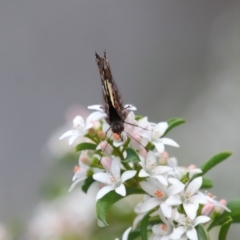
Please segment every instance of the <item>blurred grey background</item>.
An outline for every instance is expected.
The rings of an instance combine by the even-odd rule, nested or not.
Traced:
[[[219,198],[233,199],[240,196],[240,135],[239,131],[240,107],[240,1],[112,1],[108,0],[96,1],[83,0],[73,1],[54,0],[48,1],[17,1],[1,0],[0,5],[0,132],[0,211],[1,221],[10,221],[13,217],[25,220],[32,214],[32,210],[40,197],[39,188],[49,164],[42,157],[43,147],[54,130],[65,124],[65,114],[70,107],[80,105],[85,106],[101,103],[102,99],[99,73],[94,58],[95,50],[100,54],[106,49],[115,79],[126,103],[131,103],[138,107],[138,114],[148,115],[150,120],[158,122],[174,117],[186,118],[186,124],[172,131],[170,136],[180,144],[180,149],[168,148],[170,155],[176,156],[182,165],[194,163],[199,166],[212,155],[221,151],[231,150],[234,154],[231,158],[209,173],[215,184],[213,192]],[[239,230],[232,228],[228,239],[238,239]]]

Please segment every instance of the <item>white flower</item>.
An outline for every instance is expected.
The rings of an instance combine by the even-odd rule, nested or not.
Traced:
[[[145,158],[141,158],[142,160],[141,164],[143,169],[141,169],[139,173],[139,177],[153,177],[159,180],[163,185],[167,186],[168,183],[166,177],[162,175],[162,174],[166,173],[171,170],[171,168],[167,166],[163,166],[159,165],[158,164],[155,154],[151,151],[149,151],[146,156]]]
[[[180,214],[178,218],[178,219],[174,220],[177,221],[180,225],[180,226],[174,229],[172,234],[170,235],[170,239],[174,239],[173,240],[177,239],[182,239],[187,236],[188,239],[193,240],[198,240],[197,232],[195,228],[198,224],[205,223],[212,219],[206,216],[199,216],[192,220],[189,218],[181,214]],[[182,236],[185,235],[186,233],[186,236]]]
[[[77,138],[80,136],[84,136],[87,132],[88,130],[94,126],[94,123],[100,119],[105,117],[106,115],[105,113],[98,111],[92,113],[87,117],[86,122],[86,124],[81,116],[76,116],[73,121],[73,126],[75,129],[70,130],[66,132],[59,138],[60,140],[64,138],[69,137],[69,145],[73,145],[72,144],[75,140]]]
[[[223,199],[219,201],[215,200],[216,197],[211,194],[210,192],[206,192],[205,195],[207,199],[207,203],[206,204],[202,209],[202,214],[204,215],[208,215],[214,210],[219,213],[221,214],[224,210],[230,212],[232,211],[227,207],[226,208],[226,203],[227,203],[225,199]]]
[[[159,182],[158,180],[153,178],[149,178],[147,181],[141,182],[140,181],[140,185],[144,191],[148,193],[152,197],[148,199],[142,204],[141,209],[142,212],[146,212],[158,206],[160,206],[161,210],[165,217],[170,218],[172,214],[172,206],[169,204],[167,204],[166,200],[170,197],[182,191],[184,187],[184,185],[176,184],[171,185],[173,186],[167,187]]]
[[[72,179],[73,182],[69,190],[69,192],[72,191],[75,186],[79,183],[83,181],[87,178],[87,171],[89,170],[89,166],[86,165],[81,161],[81,157],[83,155],[87,152],[85,151],[84,150],[81,154],[81,155],[79,158],[79,166],[76,166],[74,170],[75,173]]]
[[[149,132],[146,131],[143,133],[141,135],[150,141],[155,147],[159,153],[160,153],[164,152],[165,148],[164,145],[170,145],[175,147],[179,147],[179,146],[176,142],[171,139],[167,138],[161,138],[167,129],[168,127],[168,123],[166,122],[161,122],[156,125],[154,125],[152,130]]]
[[[191,166],[187,168],[185,167],[180,167],[178,166],[178,162],[176,158],[172,157],[173,158],[169,158],[167,162],[170,168],[171,166],[172,170],[168,172],[168,175],[172,176],[181,180],[183,176],[188,174],[190,180],[196,174],[202,173],[202,170],[198,168]]]
[[[202,184],[202,177],[197,177],[188,184],[185,190],[180,193],[180,194],[172,196],[167,199],[166,203],[172,206],[176,206],[182,204],[185,211],[188,217],[192,220],[196,217],[197,211],[199,207],[199,204],[205,204],[207,201],[206,197],[199,193],[198,191],[200,188]],[[173,180],[177,182],[177,179]]]
[[[153,240],[170,240],[170,235],[172,232],[173,227],[168,223],[160,223],[162,224],[157,224],[152,227],[152,231],[154,235],[153,238]]]
[[[120,158],[114,158],[112,162],[111,168],[111,172],[109,173],[100,172],[93,175],[93,179],[100,182],[105,184],[107,186],[105,186],[98,191],[96,198],[98,200],[101,198],[109,192],[113,190],[118,194],[122,196],[126,196],[126,189],[123,183],[129,179],[135,176],[135,175],[137,171],[133,170],[129,170],[122,173],[124,174],[120,175],[120,167],[121,161],[120,163]]]

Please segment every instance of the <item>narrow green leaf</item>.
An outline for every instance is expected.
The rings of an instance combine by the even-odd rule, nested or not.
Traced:
[[[236,200],[232,200],[228,202],[227,207],[232,211],[229,214],[233,221],[233,223],[240,223],[240,199],[234,199]],[[228,213],[227,211],[226,213]]]
[[[212,183],[211,179],[204,177],[203,178],[203,182],[201,188],[202,189],[208,189],[213,187],[213,181]]]
[[[227,151],[228,152],[224,152],[217,154],[211,158],[206,162],[202,165],[201,170],[202,168],[202,174],[204,174],[210,170],[212,168],[226,159],[232,154],[231,152]]]
[[[96,144],[84,142],[85,143],[81,143],[76,146],[75,149],[76,152],[86,150],[95,150],[97,146]]]
[[[96,181],[91,177],[93,176],[91,176],[87,178],[84,182],[82,186],[83,193],[84,191],[86,194],[89,188],[92,184],[93,183]]]
[[[124,197],[118,194],[114,191],[111,191],[102,198],[97,201],[96,206],[96,210],[98,218],[106,225],[108,225],[107,221],[106,220],[106,216],[108,211],[112,205]],[[127,193],[126,196],[133,194],[143,194],[143,191],[140,189],[133,187],[129,188],[126,188]]]
[[[198,240],[210,240],[210,239],[209,235],[206,230],[203,226],[204,225],[199,224],[196,228],[198,237]]]
[[[128,237],[128,240],[133,240],[140,236],[140,231],[138,230],[133,230],[135,231],[131,231]]]
[[[185,120],[183,119],[177,118],[173,118],[167,121],[168,125],[168,127],[166,131],[163,136],[164,136],[171,130],[179,125],[183,124],[184,122],[185,124]]]
[[[142,240],[148,240],[148,236],[147,231],[149,218],[149,214],[146,214],[142,220],[141,223],[141,230],[140,228]]]
[[[218,239],[221,240],[226,240],[227,238],[227,234],[232,222],[232,221],[231,217],[228,217],[228,219],[226,219],[225,223],[221,226]]]
[[[122,160],[122,162],[127,162],[125,163],[130,162],[139,162],[140,160],[140,159],[137,153],[134,149],[130,148],[128,148],[126,149],[127,155],[126,159]]]

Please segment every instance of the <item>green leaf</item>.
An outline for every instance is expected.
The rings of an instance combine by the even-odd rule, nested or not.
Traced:
[[[97,146],[96,144],[84,142],[85,143],[81,143],[76,146],[75,149],[76,152],[86,150],[95,150]]]
[[[138,230],[133,230],[135,231],[131,231],[128,237],[128,240],[133,240],[140,236],[140,231]]]
[[[203,178],[203,182],[201,188],[202,189],[208,189],[213,187],[213,181],[212,183],[211,179],[204,177]]]
[[[148,240],[148,236],[147,231],[149,219],[149,214],[146,214],[142,220],[141,223],[141,234],[142,240]]]
[[[93,176],[91,176],[87,178],[84,182],[82,186],[83,193],[84,191],[86,194],[89,188],[92,184],[93,183],[96,181],[91,177]]]
[[[203,226],[204,225],[199,224],[196,228],[198,237],[198,240],[210,240],[210,238],[206,230]]]
[[[221,226],[218,239],[221,240],[226,240],[227,238],[227,234],[232,222],[232,221],[231,217],[228,217],[223,225]]]
[[[225,211],[224,213],[228,213],[232,219],[233,221],[233,223],[240,223],[240,199],[234,199],[236,200],[229,201],[227,205],[227,206],[231,211],[230,213]]]
[[[108,211],[112,205],[124,197],[118,194],[114,191],[111,191],[103,197],[97,201],[96,206],[97,215],[100,220],[107,226],[108,224],[106,220],[106,216]],[[143,190],[139,189],[135,187],[130,187],[132,188],[126,188],[127,193],[126,196],[133,194],[142,194],[144,193]]]
[[[183,119],[177,118],[173,118],[167,121],[168,125],[168,127],[163,136],[162,137],[164,136],[171,130],[179,125],[183,124],[184,122],[185,124],[185,120]]]
[[[127,155],[126,159],[122,160],[122,162],[139,162],[140,160],[140,159],[137,153],[134,149],[130,148],[128,148],[126,149]]]
[[[201,170],[202,168],[202,173],[201,175],[206,173],[207,172],[212,168],[226,159],[232,154],[231,152],[227,151],[228,152],[224,152],[217,154],[211,158],[206,162],[202,165]]]

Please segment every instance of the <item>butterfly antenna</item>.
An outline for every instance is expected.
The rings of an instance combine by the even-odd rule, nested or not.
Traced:
[[[140,142],[136,139],[130,134],[128,132],[124,131],[129,137],[133,139],[140,145],[148,152],[149,150]]]
[[[106,144],[104,147],[105,148],[101,151],[104,153],[107,147],[108,141],[105,139],[107,139],[107,134],[110,129],[111,129],[111,125],[107,130],[105,134],[105,136],[104,140],[106,140]],[[102,155],[98,162],[98,167],[100,164],[101,160],[103,156]],[[111,138],[113,134],[113,132],[110,137]]]
[[[144,130],[149,130],[149,131],[151,130],[146,127],[145,128],[132,123],[130,123],[125,121],[123,122],[132,126],[138,127]]]

